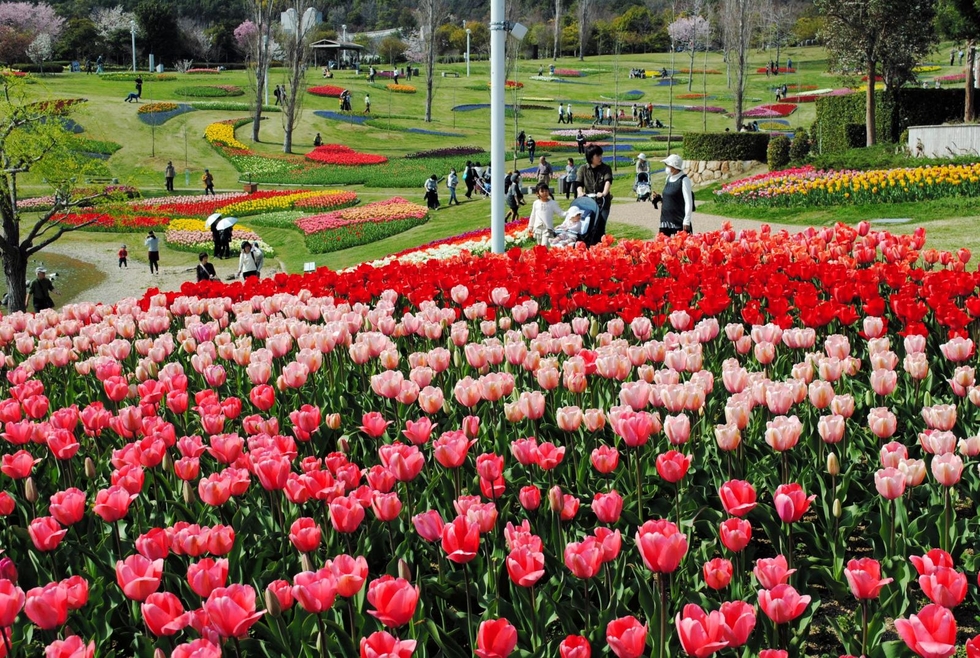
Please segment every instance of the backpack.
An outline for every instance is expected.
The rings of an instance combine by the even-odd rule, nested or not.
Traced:
[[[253,258],[255,262],[257,271],[261,271],[264,261],[264,255],[262,251],[257,247],[253,245]]]

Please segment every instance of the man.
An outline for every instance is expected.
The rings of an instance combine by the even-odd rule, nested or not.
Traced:
[[[529,163],[533,163],[534,159],[534,155],[536,147],[536,143],[532,136],[528,136],[526,142],[526,146],[528,153],[529,159]]]
[[[587,244],[591,246],[597,243],[604,233],[610,210],[612,198],[610,191],[613,175],[611,167],[602,161],[603,150],[600,146],[593,144],[585,149],[586,164],[581,165],[577,174],[575,183],[578,189],[576,197],[593,196],[599,208],[599,212],[588,232]]]
[[[517,146],[520,153],[525,153],[526,138],[526,134],[524,130],[521,130],[517,136]]]
[[[655,207],[662,202],[660,225],[660,233],[665,235],[670,236],[682,231],[693,233],[692,216],[695,208],[691,181],[682,171],[683,162],[680,156],[676,154],[670,154],[663,162],[666,166],[668,176],[664,191],[658,194],[654,194],[651,200]]]
[[[365,114],[369,114],[370,113],[371,105],[371,100],[369,94],[366,94],[364,104],[365,102]]]
[[[174,187],[175,169],[172,163],[172,161],[168,161],[165,171],[166,191],[170,192],[174,192]]]
[[[584,155],[585,149],[586,139],[581,129],[579,129],[576,137],[576,141],[578,148],[578,153]]]
[[[253,247],[249,241],[242,242],[242,248],[239,261],[239,267],[235,277],[241,276],[243,279],[254,278],[259,278],[264,256],[257,246]]]
[[[573,112],[571,103],[569,102],[566,106],[566,124],[573,124]]]
[[[214,186],[214,182],[213,175],[209,171],[209,169],[205,169],[202,177],[202,181],[204,185],[205,189],[204,195],[208,195],[209,194],[213,196],[215,195]]]
[[[558,124],[565,124],[565,111],[563,103],[559,103],[558,112]]]
[[[36,278],[28,286],[27,294],[25,298],[25,308],[27,308],[32,297],[34,301],[34,309],[35,313],[54,307],[54,303],[51,297],[51,292],[55,291],[52,282],[46,276],[46,270],[42,265],[35,269]]]
[[[553,171],[552,167],[548,162],[545,156],[541,156],[539,162],[536,173],[537,177],[537,181],[539,185],[549,186]]]

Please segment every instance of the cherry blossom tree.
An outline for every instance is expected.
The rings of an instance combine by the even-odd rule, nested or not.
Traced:
[[[674,46],[681,46],[688,53],[690,60],[690,75],[688,81],[688,91],[692,89],[694,70],[695,56],[698,49],[707,47],[710,34],[710,24],[705,18],[699,15],[682,16],[668,25],[668,33]]]
[[[1,2],[0,7],[0,59],[10,61],[24,58],[31,43],[41,34],[46,34],[53,45],[64,28],[64,19],[57,15],[53,7],[45,3],[34,4],[26,2]]]

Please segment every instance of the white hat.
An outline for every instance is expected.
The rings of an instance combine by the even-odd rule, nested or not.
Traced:
[[[583,211],[581,207],[572,205],[568,210],[565,215],[566,219],[570,219],[577,216],[582,215]]]
[[[672,154],[665,158],[662,162],[669,167],[679,170],[683,169],[683,161],[681,157],[676,154]]]
[[[637,157],[638,160],[646,160],[646,156],[644,153],[640,153]]]
[[[44,273],[46,273],[46,268],[42,265],[43,266],[38,266],[35,270],[35,274]]]

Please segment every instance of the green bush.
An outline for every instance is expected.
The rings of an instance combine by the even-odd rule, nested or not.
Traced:
[[[790,146],[789,159],[792,164],[801,164],[805,162],[810,152],[810,138],[805,128],[801,127],[797,129]]]
[[[215,98],[239,96],[244,95],[244,91],[239,87],[231,85],[217,86],[219,85],[202,85],[196,86],[180,87],[172,91],[175,95],[184,97],[207,98]]]
[[[378,241],[403,232],[420,225],[427,223],[429,218],[427,214],[424,218],[410,218],[380,222],[365,222],[316,233],[306,236],[306,244],[311,253],[326,253],[345,249]]]
[[[62,73],[66,68],[70,67],[70,61],[62,60],[44,61],[40,66],[34,63],[16,63],[9,66],[10,69],[27,73],[42,73],[46,74],[57,73]]]
[[[896,153],[894,145],[890,144],[879,144],[872,147],[860,147],[837,153],[823,153],[815,156],[809,161],[816,169],[833,170],[870,170],[950,164],[974,164],[978,158],[974,155],[968,155],[955,158],[914,158],[901,153]]]
[[[104,73],[99,75],[99,79],[105,81],[135,81],[137,77],[142,77],[145,82],[151,81],[155,82],[172,81],[177,80],[177,75],[164,73],[162,74],[156,74],[133,72],[116,72],[112,73]]]
[[[75,137],[70,140],[69,145],[70,150],[81,153],[91,153],[101,155],[110,156],[123,147],[120,144],[109,141],[95,140],[79,137]]]
[[[785,135],[777,135],[770,139],[767,149],[767,163],[770,171],[777,171],[786,168],[790,161],[790,141]]]
[[[686,159],[691,160],[721,161],[728,160],[753,160],[762,162],[767,160],[767,150],[770,137],[765,133],[686,133],[683,137]]]
[[[848,148],[859,148],[867,144],[867,126],[863,123],[849,123],[844,126],[845,142]]]

